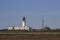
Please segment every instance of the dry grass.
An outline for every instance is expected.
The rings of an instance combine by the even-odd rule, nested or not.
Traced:
[[[60,40],[60,34],[0,34],[0,40]]]
[[[42,32],[44,31],[40,32],[32,32],[22,31],[24,32],[18,31],[0,31],[0,40],[60,40],[60,31],[58,32]]]

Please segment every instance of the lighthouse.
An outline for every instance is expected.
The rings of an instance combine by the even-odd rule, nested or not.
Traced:
[[[28,30],[31,29],[27,26],[26,25],[26,21],[25,17],[23,17],[22,22],[22,27],[21,25],[20,30]]]
[[[22,22],[22,27],[25,27],[26,25],[26,20],[24,16]]]

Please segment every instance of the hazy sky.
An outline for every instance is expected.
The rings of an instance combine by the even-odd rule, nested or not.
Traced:
[[[42,16],[44,16],[44,24],[45,26],[49,26],[51,28],[60,28],[60,0],[0,0],[0,30],[2,28],[6,28],[10,25],[11,26],[16,26],[16,25],[20,26],[22,21],[22,17],[25,16],[27,21],[27,25],[32,27],[33,28],[41,28],[42,24]]]

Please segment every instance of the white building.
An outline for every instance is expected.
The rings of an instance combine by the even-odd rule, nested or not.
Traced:
[[[15,29],[13,30],[17,30],[21,29],[17,26],[13,28]]]
[[[8,30],[13,30],[13,27],[8,27]]]
[[[18,27],[19,26],[13,27],[8,27],[8,30],[14,30],[12,29],[17,30],[30,30],[31,28],[27,26],[26,25],[26,21],[25,17],[23,17],[22,24],[22,26]]]

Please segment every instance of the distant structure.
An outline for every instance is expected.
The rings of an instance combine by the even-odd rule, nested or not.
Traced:
[[[26,21],[25,17],[23,17],[22,22],[22,26],[18,27],[19,26],[13,27],[8,27],[8,30],[30,30],[31,28],[27,26],[26,25]]]
[[[42,28],[44,28],[44,16],[42,16]]]
[[[26,20],[24,16],[22,22],[22,27],[19,28],[22,30],[29,30],[29,28],[30,27],[26,26]]]
[[[26,20],[24,16],[22,22],[22,27],[25,27],[26,25]]]

